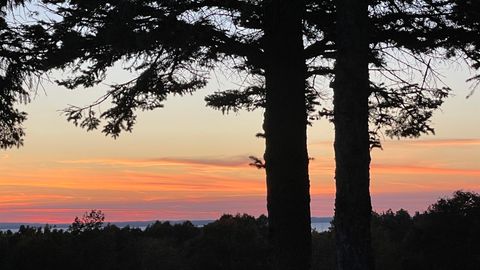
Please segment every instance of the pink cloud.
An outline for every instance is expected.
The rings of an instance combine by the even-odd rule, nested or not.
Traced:
[[[0,217],[3,222],[28,222],[51,223],[71,223],[75,216],[79,216],[92,209],[100,209],[106,214],[106,222],[125,221],[156,220],[212,219],[216,219],[225,213],[233,214],[240,213],[246,213],[256,216],[266,213],[266,196],[239,196],[237,197],[212,198],[177,200],[162,200],[146,202],[139,201],[133,202],[100,202],[94,203],[51,207],[31,206],[17,207],[13,210],[0,207]],[[429,205],[433,204],[441,197],[449,196],[453,191],[427,191],[423,192],[394,192],[372,193],[372,201],[374,210],[380,213],[389,209],[397,210],[401,208],[406,209],[412,214],[416,211],[425,211]],[[334,193],[313,196],[311,202],[312,216],[332,216],[334,205]]]

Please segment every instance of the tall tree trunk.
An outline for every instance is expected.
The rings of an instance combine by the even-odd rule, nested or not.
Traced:
[[[306,67],[303,54],[302,23],[302,16],[304,8],[304,2],[300,0],[265,0],[265,41],[264,46],[266,58],[266,102],[264,128],[266,139],[265,161],[267,178],[267,202],[270,236],[273,252],[273,263],[274,269],[283,270],[306,270],[310,268],[311,254],[310,200],[309,187],[307,141],[307,116],[305,100],[306,72]]]
[[[368,5],[366,0],[336,0],[337,14],[337,38],[336,42],[338,51],[335,69],[334,94],[335,153],[336,165],[335,177],[336,183],[335,218],[335,229],[338,270],[365,270],[374,268],[370,234],[371,204],[369,189],[370,178],[369,174],[370,158],[368,116],[369,79],[368,62],[369,45],[368,40]]]

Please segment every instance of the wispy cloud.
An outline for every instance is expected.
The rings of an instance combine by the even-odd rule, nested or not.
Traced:
[[[372,171],[377,173],[392,174],[422,174],[445,175],[461,175],[480,176],[480,169],[473,169],[453,168],[431,167],[424,166],[404,165],[397,165],[377,164],[373,164],[372,167]]]
[[[182,198],[191,194],[203,194],[206,196],[213,196],[223,194],[263,194],[265,191],[265,184],[263,178],[259,178],[242,175],[235,176],[227,175],[219,175],[197,174],[190,172],[176,174],[147,172],[106,172],[93,175],[80,171],[73,175],[67,175],[52,179],[49,175],[55,174],[55,170],[30,178],[24,178],[20,181],[16,180],[9,181],[5,180],[0,181],[0,187],[11,191],[21,189],[30,194],[34,191],[40,188],[50,190],[57,192],[63,191],[77,194],[81,192],[93,192],[97,196],[104,192],[106,196],[111,196],[110,192],[161,192],[162,196],[175,197]],[[0,201],[3,200],[1,192],[0,194]]]
[[[224,212],[234,213],[238,212],[259,213],[265,210],[265,189],[264,171],[249,167],[247,155],[241,156],[213,157],[109,158],[60,160],[48,167],[36,167],[28,169],[11,168],[2,171],[0,178],[0,220],[42,220],[50,222],[57,220],[71,221],[75,215],[80,215],[89,208],[107,209],[112,219],[119,220],[170,218],[216,218]],[[422,163],[403,159],[380,159],[372,164],[373,195],[392,191],[407,192],[411,191],[452,190],[462,188],[478,190],[478,179],[480,175],[480,168],[474,163],[456,165],[448,161],[440,161],[433,159],[422,159]],[[312,211],[316,216],[333,210],[331,197],[334,193],[334,158],[321,156],[310,162],[312,185]],[[476,145],[480,140],[433,140],[426,143],[426,148],[435,145]],[[395,207],[387,195],[384,200],[385,207]],[[422,209],[414,207],[425,204],[418,202],[410,209]],[[425,141],[414,141],[414,143],[425,143]],[[451,177],[459,180],[450,181]]]
[[[406,144],[418,146],[427,146],[431,147],[446,146],[480,146],[480,139],[475,138],[459,139],[451,138],[453,139],[435,139],[413,140],[404,140],[396,141],[396,143]]]
[[[28,195],[28,197],[23,196],[19,195],[13,195],[6,198],[1,196],[0,205],[0,210],[7,209],[11,211],[16,208],[21,207],[30,207],[33,205],[41,206],[47,204],[63,204],[75,197],[69,196],[58,196],[38,195],[34,194],[32,195]]]
[[[460,168],[444,167],[428,164],[424,166],[420,166],[407,164],[392,164],[372,163],[371,168],[371,172],[375,174],[376,173],[396,175],[399,174],[420,174],[443,175],[452,175],[475,176],[480,176],[480,169],[474,168]],[[335,168],[334,162],[329,163],[311,163],[310,171],[314,173],[334,174]]]
[[[104,159],[89,159],[67,160],[60,160],[59,163],[66,164],[84,164],[101,165],[118,166],[141,167],[171,166],[209,166],[214,167],[235,168],[248,166],[249,160],[247,156],[236,156],[232,157],[221,157],[213,158],[209,157],[201,158],[172,158],[168,157],[160,158],[136,159],[112,159],[108,158]]]
[[[413,146],[438,147],[444,146],[445,147],[451,147],[456,146],[460,147],[467,146],[480,146],[480,138],[449,138],[447,139],[420,139],[414,140],[410,139],[394,140],[385,140],[382,142],[386,145],[403,145],[401,146],[409,145]],[[333,146],[333,141],[317,141],[310,144],[310,145],[315,146]]]

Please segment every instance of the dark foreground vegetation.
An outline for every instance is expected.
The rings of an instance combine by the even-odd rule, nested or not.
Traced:
[[[100,226],[104,216],[89,215],[86,219],[76,219],[69,230],[64,231],[49,227],[39,228],[22,227],[17,233],[7,232],[0,233],[0,270],[41,269],[210,269],[270,269],[268,238],[267,219],[264,215],[257,218],[246,215],[224,215],[219,220],[200,228],[189,222],[178,224],[171,224],[167,222],[156,222],[143,231],[135,228],[119,228],[113,225]],[[406,210],[390,211],[380,214],[373,214],[372,225],[372,241],[374,250],[376,269],[409,269],[478,269],[480,262],[480,194],[457,191],[452,198],[439,200],[423,213],[417,213],[412,217]],[[313,231],[312,236],[313,256],[312,269],[335,269],[334,231],[320,232]]]

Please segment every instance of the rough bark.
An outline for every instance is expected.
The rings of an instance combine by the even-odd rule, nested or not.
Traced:
[[[265,161],[267,178],[267,202],[270,236],[273,252],[273,269],[305,270],[310,268],[311,251],[310,205],[307,142],[307,117],[305,99],[305,81],[306,67],[303,55],[302,22],[302,16],[304,5],[303,1],[279,0],[270,0],[265,3],[265,41],[264,46],[266,58],[265,76],[266,80],[266,102],[264,128],[266,139]]]
[[[336,183],[335,220],[335,229],[338,270],[360,270],[373,269],[374,265],[371,249],[370,229],[371,209],[371,202],[369,190],[370,178],[369,174],[370,158],[368,116],[369,79],[368,66],[368,8],[366,0],[337,0],[337,45],[338,51],[335,69],[334,94],[335,151],[336,165],[335,177]]]

